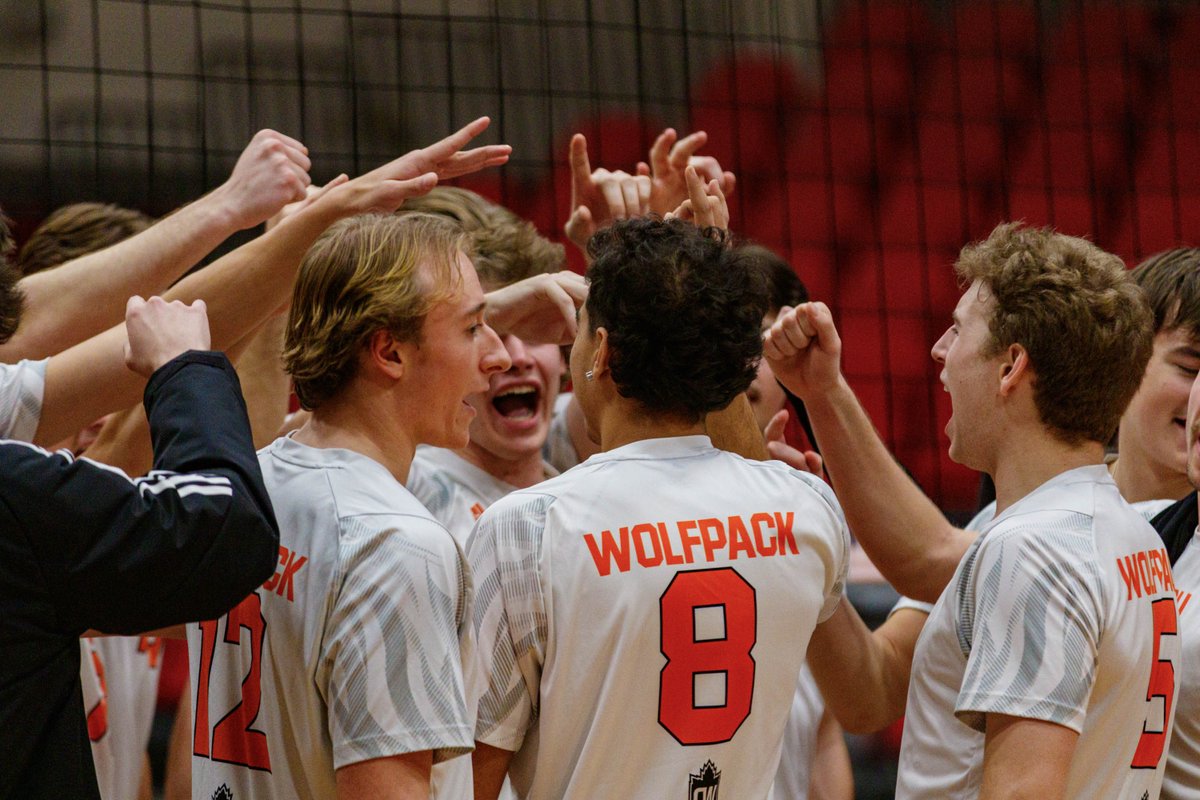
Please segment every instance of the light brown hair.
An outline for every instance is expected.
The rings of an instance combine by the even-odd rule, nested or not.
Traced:
[[[532,276],[564,269],[565,255],[563,246],[552,242],[541,236],[533,225],[506,208],[490,201],[476,193],[462,188],[438,186],[424,196],[407,199],[401,213],[422,212],[442,216],[456,221],[468,235],[471,256],[481,283],[488,291],[506,286]]]
[[[64,206],[51,213],[31,235],[18,253],[16,265],[23,275],[30,275],[105,248],[143,231],[153,225],[153,220],[141,212],[109,204],[86,202]]]
[[[283,360],[303,409],[315,409],[338,395],[356,374],[362,348],[377,330],[388,330],[398,341],[419,341],[424,318],[431,308],[461,288],[456,260],[465,243],[463,233],[447,220],[427,214],[388,215],[368,214],[343,220],[330,227],[307,251],[298,274],[285,335]]]
[[[1034,373],[1034,400],[1042,421],[1064,442],[1075,444],[1085,441],[1109,442],[1124,411],[1139,386],[1153,347],[1152,313],[1144,295],[1120,259],[1085,240],[1017,223],[1005,223],[997,227],[986,240],[964,247],[955,268],[964,283],[982,281],[983,296],[995,300],[989,324],[991,356],[1015,343],[1027,350]]]

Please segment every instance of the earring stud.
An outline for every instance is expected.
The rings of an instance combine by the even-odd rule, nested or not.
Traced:
[[[589,370],[585,372],[585,378],[588,382],[589,381],[593,380],[594,375],[592,370]]]

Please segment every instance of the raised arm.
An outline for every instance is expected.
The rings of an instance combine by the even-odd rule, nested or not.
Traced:
[[[283,205],[304,195],[310,163],[302,143],[268,129],[256,134],[238,160],[228,180],[218,188],[123,242],[22,279],[19,284],[27,300],[17,333],[0,346],[0,361],[42,358],[61,351],[122,321],[126,300],[133,294],[159,294],[234,232],[255,226],[275,214]]]
[[[129,300],[127,364],[142,375],[152,375],[146,389],[146,405],[154,440],[157,471],[141,481],[62,453],[50,455],[24,444],[0,445],[7,465],[3,504],[20,529],[38,533],[28,539],[48,567],[45,579],[58,598],[60,624],[65,628],[127,634],[220,615],[269,576],[277,558],[278,531],[250,439],[245,412],[233,370],[223,355],[204,351],[209,343],[202,302],[190,308],[156,299],[146,302],[136,297]]]
[[[841,343],[828,308],[822,303],[807,303],[795,309],[783,308],[765,338],[764,352],[778,380],[805,403],[827,471],[844,510],[851,531],[887,580],[903,595],[929,602],[936,601],[975,535],[954,527],[890,455],[858,400],[840,372]]]
[[[463,147],[488,126],[488,118],[480,118],[448,137],[428,147],[411,152],[351,181],[332,183],[302,209],[271,230],[176,284],[164,297],[189,302],[198,298],[206,301],[214,346],[222,350],[239,340],[287,300],[297,268],[309,246],[331,224],[341,218],[371,211],[393,212],[408,197],[428,192],[439,179],[453,177],[505,162],[511,149],[505,145],[486,146],[464,151]],[[119,325],[52,358],[47,366],[42,415],[34,441],[53,444],[105,413],[131,405],[140,394],[140,381],[123,367],[124,332]]]

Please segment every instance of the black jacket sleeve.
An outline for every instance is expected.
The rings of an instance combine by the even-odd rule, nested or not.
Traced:
[[[1173,566],[1183,553],[1195,534],[1200,517],[1196,492],[1193,492],[1162,511],[1151,520],[1151,524],[1159,534],[1167,548],[1170,561]]]
[[[130,633],[220,616],[268,578],[275,568],[279,544],[278,528],[260,472],[236,373],[222,353],[188,352],[154,373],[144,394],[155,454],[155,468],[148,477],[131,480],[122,471],[62,453],[52,454],[17,442],[0,444],[6,479],[0,487],[0,510],[28,538],[59,611],[59,624],[68,632],[93,628],[113,633]]]

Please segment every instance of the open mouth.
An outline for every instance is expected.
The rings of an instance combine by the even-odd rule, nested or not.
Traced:
[[[535,386],[517,386],[505,390],[497,394],[491,401],[494,408],[502,417],[512,420],[523,420],[532,418],[537,414],[540,398],[540,392]]]

